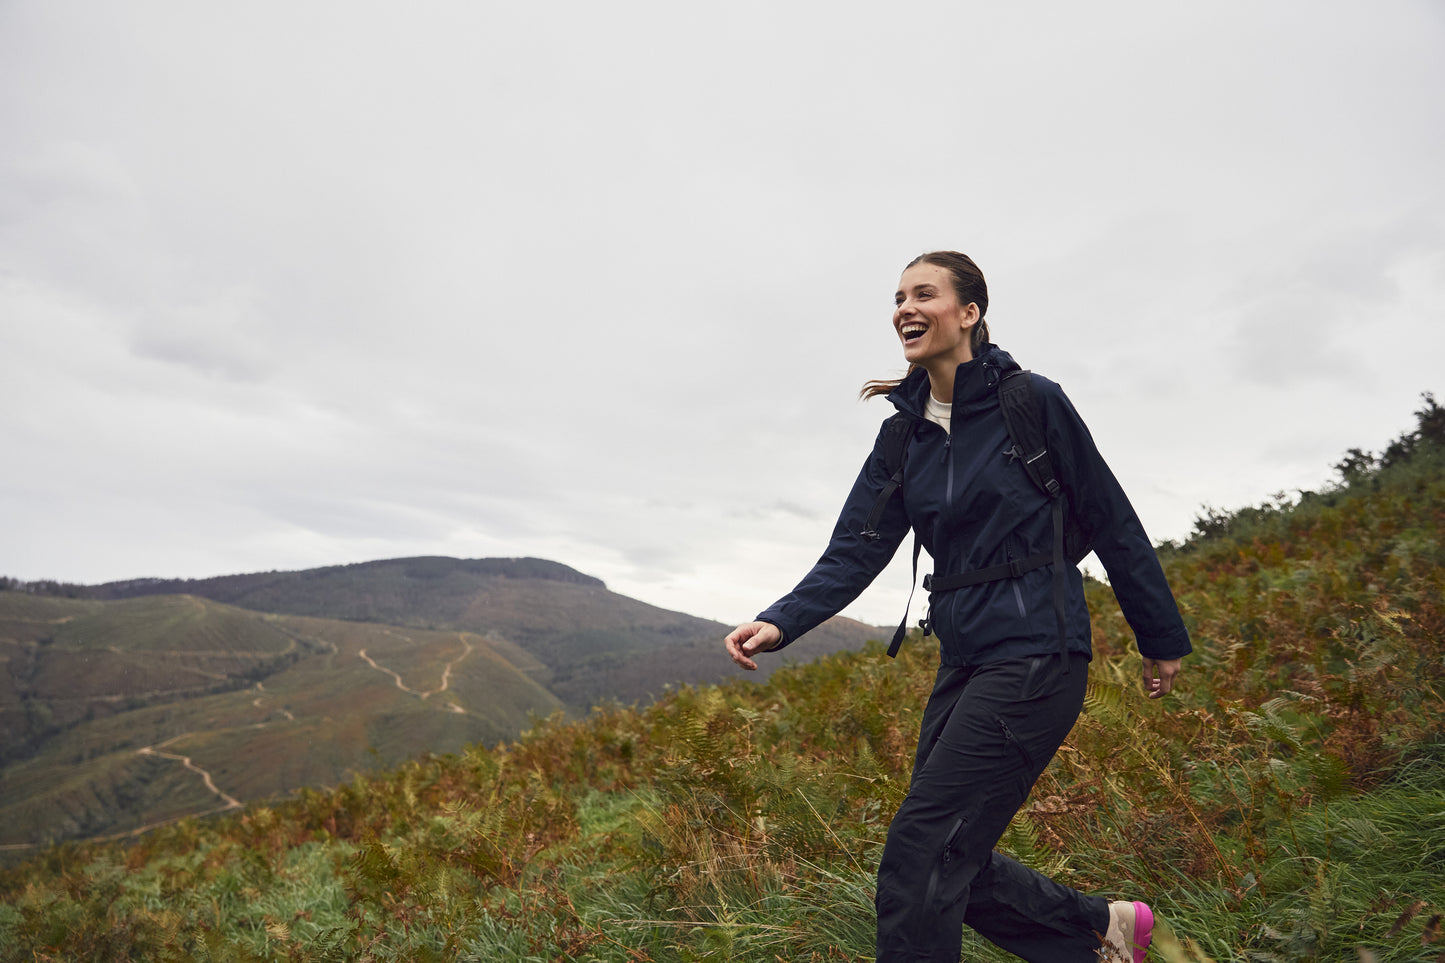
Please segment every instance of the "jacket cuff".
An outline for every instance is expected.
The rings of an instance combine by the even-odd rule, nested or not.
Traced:
[[[1147,637],[1136,636],[1136,644],[1142,656],[1153,659],[1163,661],[1178,659],[1191,654],[1192,647],[1187,630],[1182,626],[1176,631],[1163,636]]]

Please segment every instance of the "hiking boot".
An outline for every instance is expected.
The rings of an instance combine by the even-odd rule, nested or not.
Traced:
[[[1114,901],[1109,903],[1109,926],[1099,953],[1099,959],[1105,963],[1144,963],[1152,937],[1153,915],[1149,906],[1141,902]]]

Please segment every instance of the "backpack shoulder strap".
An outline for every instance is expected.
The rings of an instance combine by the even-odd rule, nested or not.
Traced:
[[[1060,669],[1067,671],[1069,666],[1065,614],[1067,584],[1065,571],[1066,545],[1065,499],[1048,450],[1041,408],[1034,397],[1031,386],[1031,373],[1027,370],[1011,372],[1002,379],[998,387],[1000,407],[1013,447],[1010,454],[1021,459],[1026,472],[1035,485],[1048,495],[1051,501],[1052,530],[1052,590],[1059,644]]]
[[[1021,459],[1025,470],[1034,484],[1051,497],[1057,499],[1063,494],[1048,451],[1040,408],[1035,402],[1031,388],[1031,372],[1027,370],[1011,372],[1002,379],[998,388],[1000,407],[1013,447],[1011,454]]]
[[[1063,493],[1052,456],[1048,450],[1041,402],[1032,390],[1030,371],[1025,370],[1008,373],[998,385],[1000,407],[1013,447],[1009,454],[1019,459],[1032,482],[1042,491],[1056,501],[1060,500]],[[1065,555],[1075,565],[1091,551],[1091,537],[1077,523],[1071,510],[1067,514]]]

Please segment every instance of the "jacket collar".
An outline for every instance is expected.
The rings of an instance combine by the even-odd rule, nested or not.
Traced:
[[[985,345],[976,358],[959,366],[955,376],[953,404],[955,417],[986,407],[996,396],[995,390],[1003,374],[1021,368],[1007,352],[990,343]],[[930,389],[927,371],[916,367],[887,397],[900,411],[921,420],[923,416]]]

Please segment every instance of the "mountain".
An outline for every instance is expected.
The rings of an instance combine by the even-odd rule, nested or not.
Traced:
[[[443,753],[514,738],[531,720],[560,710],[563,704],[538,681],[546,667],[506,640],[450,630],[436,631],[253,612],[193,596],[160,596],[113,601],[59,599],[0,591],[0,724],[6,734],[0,757],[0,844],[121,832],[184,815],[215,811],[248,801],[279,797],[303,786],[336,785],[359,772],[397,764],[424,751]]]
[[[601,581],[554,562],[535,559],[411,558],[294,572],[269,572],[200,580],[143,579],[96,586],[48,586],[49,592],[0,590],[0,847],[123,833],[172,819],[284,796],[302,787],[334,786],[364,771],[395,765],[425,752],[444,753],[514,739],[536,719],[565,710],[575,717],[599,703],[648,701],[678,683],[707,683],[745,674],[726,659],[719,641],[730,627],[646,604],[609,591]],[[859,647],[879,630],[836,618],[794,650],[802,657]],[[784,661],[774,658],[752,678],[766,677]]]
[[[505,638],[537,659],[548,670],[537,678],[575,712],[584,712],[600,702],[651,700],[671,684],[717,682],[743,675],[723,654],[720,640],[733,626],[667,610],[609,591],[603,582],[559,563],[533,558],[460,559],[443,557],[415,557],[297,571],[259,573],[192,580],[141,579],[87,587],[68,587],[93,600],[183,593],[258,611],[473,633]],[[847,619],[833,619],[788,651],[800,660],[861,646],[866,640],[883,637],[884,630]],[[765,677],[781,660],[770,660],[759,670]]]

